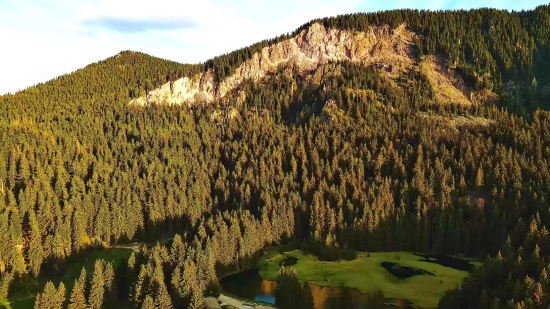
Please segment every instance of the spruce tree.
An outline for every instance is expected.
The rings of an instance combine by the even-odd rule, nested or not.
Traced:
[[[285,269],[283,265],[279,271],[277,279],[277,283],[274,294],[275,298],[275,305],[279,308],[284,309],[301,308],[303,301],[303,297],[301,285],[299,283],[297,276],[296,270],[292,268],[290,269]]]
[[[9,287],[13,279],[13,274],[11,273],[3,273],[1,274],[0,275],[0,298],[6,298],[8,297]]]
[[[148,295],[146,295],[145,299],[141,307],[141,309],[161,309],[155,305],[153,298]]]
[[[99,259],[95,261],[90,287],[90,291],[88,300],[89,308],[92,309],[99,309],[103,307],[104,301],[104,297],[105,291],[104,286],[105,284],[103,270],[104,272],[104,264],[103,260]]]
[[[314,303],[311,289],[308,282],[304,282],[302,286],[302,298],[301,309],[315,309],[315,307]]]
[[[275,306],[282,309],[287,309],[289,306],[289,298],[290,294],[289,287],[289,279],[286,271],[284,267],[285,266],[281,266],[277,276],[276,285],[274,293],[275,301]]]
[[[203,303],[204,301],[202,293],[197,287],[191,289],[189,304],[188,308],[191,309],[202,309],[203,307]]]
[[[44,254],[42,244],[42,238],[38,224],[35,214],[31,211],[29,214],[30,235],[30,241],[29,246],[28,253],[29,266],[30,270],[35,277],[39,276],[42,263],[44,258]]]
[[[60,296],[57,290],[52,282],[48,281],[46,284],[42,293],[38,293],[35,300],[35,304],[34,308],[39,309],[56,309],[61,308],[62,300],[60,303]]]
[[[87,277],[85,268],[82,268],[79,278],[75,280],[75,283],[72,289],[70,297],[68,309],[87,309],[88,307],[86,301],[86,297],[85,297]]]
[[[111,262],[104,262],[104,272],[105,294],[105,307],[110,308],[114,307],[116,303],[118,293],[117,288],[116,280],[113,265]]]
[[[353,305],[353,301],[352,297],[350,288],[344,286],[339,288],[338,299],[338,309],[354,309]]]
[[[158,308],[162,308],[171,309],[173,308],[172,301],[169,294],[165,284],[163,283],[165,282],[160,282],[159,287],[158,285],[157,293],[155,299],[155,303]]]
[[[66,299],[66,295],[67,291],[63,282],[60,282],[55,297],[54,305],[53,305],[52,309],[64,309],[65,307]]]

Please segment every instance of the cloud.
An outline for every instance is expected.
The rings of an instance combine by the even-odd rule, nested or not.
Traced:
[[[149,30],[169,31],[194,28],[205,21],[207,13],[215,12],[217,8],[211,4],[210,0],[193,1],[187,0],[181,0],[177,1],[169,0],[157,0],[153,2],[146,0],[128,0],[108,1],[104,0],[96,3],[92,3],[81,7],[77,15],[76,20],[82,27],[87,28],[97,26],[109,30],[125,33],[147,32]]]
[[[84,20],[83,23],[84,27],[91,26],[97,26],[123,33],[138,33],[156,30],[169,30],[188,29],[196,27],[198,24],[196,21],[185,19],[174,20],[161,18],[137,19],[118,18],[116,17],[102,16],[97,18]]]

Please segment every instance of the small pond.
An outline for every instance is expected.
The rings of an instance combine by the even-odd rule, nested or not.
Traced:
[[[297,264],[298,258],[292,257],[286,257],[286,258],[278,264],[281,266],[292,266]]]
[[[464,271],[471,271],[473,268],[475,266],[468,261],[463,259],[451,257],[452,256],[436,255],[437,256],[432,255],[428,255],[415,253],[415,255],[423,259],[422,261],[425,262],[433,263],[459,270]]]
[[[242,298],[274,304],[275,300],[274,294],[276,285],[276,281],[266,280],[259,275],[259,269],[252,269],[228,276],[223,278],[220,282],[222,290],[230,294],[238,296]],[[338,287],[327,287],[310,284],[315,307],[315,309],[327,309],[325,306],[325,299],[329,296],[331,291]],[[365,304],[367,303],[368,295],[359,291],[358,289],[350,289],[355,308],[365,308]],[[391,299],[387,299],[388,302],[396,303],[400,305],[389,305],[380,309],[393,308],[412,308],[410,302]]]
[[[390,272],[391,274],[399,279],[405,279],[410,278],[417,275],[434,275],[433,273],[420,269],[401,265],[396,263],[390,262],[383,262],[382,261],[381,266]]]

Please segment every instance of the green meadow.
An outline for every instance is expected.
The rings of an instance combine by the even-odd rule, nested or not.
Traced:
[[[357,259],[350,261],[324,262],[311,255],[306,254],[299,250],[280,253],[272,251],[267,253],[260,262],[260,274],[264,279],[275,280],[282,261],[289,257],[298,258],[297,264],[290,266],[297,270],[298,278],[301,282],[309,281],[316,285],[327,286],[345,286],[358,289],[364,293],[371,293],[381,290],[386,298],[405,299],[411,301],[415,306],[425,308],[433,308],[437,307],[439,300],[445,292],[452,289],[461,284],[462,280],[468,276],[468,272],[454,269],[425,261],[420,257],[408,252],[359,253]],[[380,264],[384,262],[389,262],[434,274],[417,275],[404,279],[399,279],[393,275]]]
[[[56,279],[51,280],[57,287],[62,281],[67,289],[67,299],[75,281],[79,276],[83,266],[89,274],[93,271],[95,260],[102,259],[113,263],[115,268],[118,266],[122,258],[128,258],[133,250],[129,248],[109,248],[102,250],[92,250],[84,257],[80,258],[68,267],[64,275]],[[33,309],[36,294],[42,292],[45,284],[48,280],[27,279],[20,283],[15,292],[7,299],[0,299],[0,308],[13,309]]]

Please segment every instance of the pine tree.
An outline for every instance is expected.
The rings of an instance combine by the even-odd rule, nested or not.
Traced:
[[[202,293],[197,287],[191,289],[191,295],[188,309],[202,309],[203,307],[203,301],[204,301]]]
[[[285,269],[283,265],[278,273],[278,276],[276,282],[276,287],[274,292],[275,302],[276,307],[283,309],[289,308],[289,300],[290,296],[289,283],[289,278]]]
[[[283,265],[279,271],[277,279],[277,283],[274,294],[275,298],[275,304],[278,308],[285,309],[298,308],[302,306],[303,300],[303,294],[301,286],[297,278],[297,274],[295,269],[285,269]]]
[[[116,303],[118,291],[117,292],[117,287],[113,265],[111,262],[104,262],[104,273],[105,295],[105,307],[110,308],[114,307]]]
[[[158,308],[162,308],[171,309],[173,308],[172,301],[169,294],[165,284],[163,282],[159,285],[155,301],[155,303]]]
[[[311,288],[307,282],[303,282],[305,283],[302,286],[302,304],[301,309],[315,309]]]
[[[492,302],[490,308],[491,309],[498,309],[502,308],[500,301],[501,300],[497,297],[495,297]]]
[[[65,307],[66,299],[66,295],[67,291],[63,282],[60,282],[59,286],[56,293],[55,298],[54,304],[52,308],[53,309],[64,309]]]
[[[385,298],[381,290],[379,290],[376,292],[368,295],[366,307],[366,309],[380,309],[384,307],[385,299]]]
[[[57,290],[52,282],[48,281],[46,284],[42,293],[38,293],[35,300],[35,304],[34,308],[39,309],[56,309],[61,308],[60,305],[60,296]]]
[[[185,251],[185,246],[182,239],[180,235],[176,234],[174,237],[171,249],[170,254],[171,259],[174,266],[183,265],[183,260],[184,262],[186,252]]]
[[[344,287],[339,288],[338,299],[338,308],[341,309],[353,309],[353,301],[350,289],[349,288],[344,286]]]
[[[148,295],[147,295],[141,307],[141,309],[161,309],[155,305],[153,298],[152,298]]]
[[[79,277],[76,281],[71,292],[69,305],[67,309],[87,309],[88,307],[86,301],[86,297],[85,297],[87,277],[85,268],[83,268]]]
[[[103,270],[104,272],[104,261],[100,259],[95,262],[94,266],[94,270],[92,276],[88,301],[89,307],[91,309],[99,309],[103,307],[104,301],[104,296],[105,292],[104,287],[105,284]]]
[[[13,274],[11,273],[0,273],[0,298],[7,298],[8,296],[9,286],[13,279]]]
[[[44,254],[42,244],[42,238],[38,224],[35,214],[31,211],[29,214],[29,223],[31,230],[30,240],[28,252],[27,254],[29,262],[29,267],[32,273],[35,277],[39,276],[42,263],[44,258]]]

